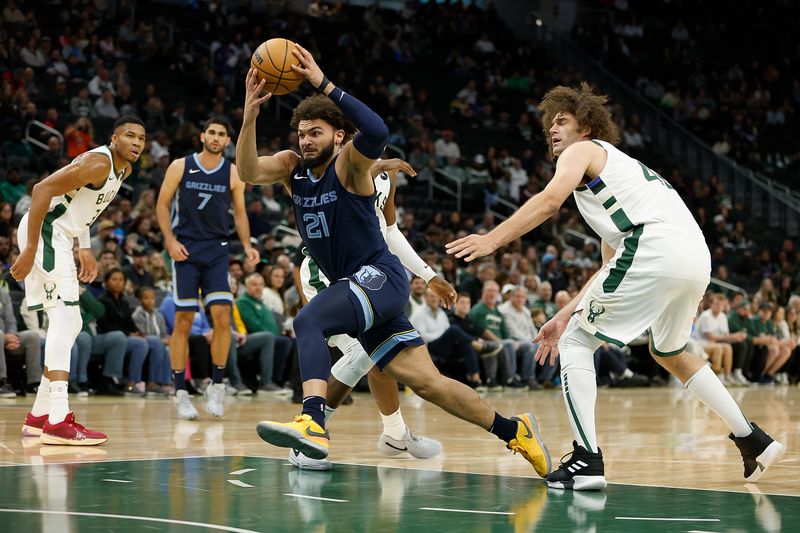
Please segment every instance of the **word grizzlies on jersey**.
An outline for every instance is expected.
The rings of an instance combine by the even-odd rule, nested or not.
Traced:
[[[293,201],[297,206],[306,208],[309,207],[316,207],[332,203],[337,201],[336,191],[334,190],[322,194],[317,197],[302,197],[296,194],[292,196]]]

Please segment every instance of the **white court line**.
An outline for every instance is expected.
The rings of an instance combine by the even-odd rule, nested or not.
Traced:
[[[250,468],[246,468],[244,469],[239,470],[231,472],[230,471],[230,475],[238,475],[246,473],[253,471],[257,470],[256,469]]]
[[[118,483],[131,483],[134,481],[129,480],[125,480],[109,479],[101,479],[101,481],[111,482]]]
[[[716,532],[701,530],[690,530],[686,533],[716,533]]]
[[[224,531],[229,531],[235,533],[259,533],[252,530],[220,525],[198,522],[169,519],[123,515],[95,513],[62,511],[53,511],[33,509],[6,509],[0,508],[0,512],[23,513],[51,514],[62,515],[83,516],[105,518],[112,518],[174,524],[184,525]]]
[[[487,511],[471,510],[457,509],[441,508],[421,507],[420,510],[451,512],[469,513],[478,514],[506,515],[515,515],[515,512],[497,512]]]
[[[100,464],[105,463],[128,462],[155,461],[185,459],[205,459],[231,457],[249,457],[247,456],[227,454],[223,455],[204,455],[182,456],[160,457],[139,458],[119,459],[92,460],[84,461],[71,461],[39,463],[8,463],[6,464],[0,463],[0,467],[23,466],[43,466],[59,464]]]
[[[360,466],[374,468],[384,468],[458,474],[486,476],[521,479],[527,479],[533,481],[540,481],[540,477],[528,476],[514,476],[506,474],[479,472],[466,472],[457,470],[453,470],[429,468],[409,467],[404,465],[384,464],[372,464],[342,461],[335,461],[333,465]],[[619,485],[624,486],[690,490],[710,492],[721,492],[739,494],[751,494],[746,490],[739,490],[719,488],[706,488],[690,487],[675,485],[660,485],[636,483],[607,481],[609,485]],[[761,492],[765,495],[770,496],[784,496],[797,498],[798,494],[792,494],[776,492]],[[274,457],[253,455],[249,454],[243,454],[236,457],[242,457],[260,459],[278,459]],[[291,466],[291,463],[286,462],[282,465]],[[413,459],[408,461],[413,464]]]
[[[254,487],[254,486],[241,481],[241,480],[236,479],[230,480],[232,479],[228,479],[227,482],[240,487],[250,488]]]
[[[690,521],[713,522],[718,522],[721,520],[714,518],[715,519],[697,518],[682,518],[660,517],[619,517],[615,517],[616,520],[626,520],[649,521]]]
[[[332,498],[317,497],[304,495],[292,493],[285,493],[284,496],[297,497],[295,498],[310,499],[324,501],[328,501],[332,502],[343,503],[349,502],[349,500],[334,499]]]

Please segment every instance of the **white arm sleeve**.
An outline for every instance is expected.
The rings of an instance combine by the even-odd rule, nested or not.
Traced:
[[[91,248],[91,243],[90,230],[88,226],[79,236],[78,239],[79,244],[79,248],[84,249]]]
[[[402,264],[416,275],[424,279],[426,283],[436,276],[435,271],[422,260],[399,229],[396,224],[387,227],[386,240],[390,251],[400,259]]]

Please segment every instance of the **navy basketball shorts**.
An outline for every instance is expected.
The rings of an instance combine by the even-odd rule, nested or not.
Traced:
[[[198,303],[201,298],[205,307],[215,304],[232,304],[233,300],[228,279],[229,248],[227,241],[212,240],[196,241],[181,239],[181,243],[185,246],[190,256],[185,261],[173,262],[173,294],[177,311],[198,311]]]
[[[381,370],[399,353],[407,347],[423,345],[423,340],[404,314],[404,309],[409,297],[409,284],[403,268],[399,261],[393,257],[387,261],[364,266],[355,274],[347,279],[350,287],[350,300],[359,312],[359,341],[376,366]]]

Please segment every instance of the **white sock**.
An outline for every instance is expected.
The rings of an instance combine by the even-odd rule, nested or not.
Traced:
[[[562,387],[569,420],[575,441],[580,445],[584,447],[591,453],[597,453],[597,442],[595,424],[595,407],[597,391],[595,372],[573,367],[567,371],[562,371]]]
[[[56,424],[62,422],[65,418],[69,411],[68,398],[68,385],[67,381],[54,381],[50,383],[50,401],[49,424]]]
[[[336,410],[336,409],[326,405],[324,414],[325,424],[327,425],[328,420],[335,414]]]
[[[752,433],[752,427],[733,398],[708,365],[704,366],[686,381],[685,387],[692,392],[694,396],[722,418],[736,437],[744,437]]]
[[[384,428],[383,433],[396,440],[401,440],[405,436],[406,430],[406,425],[399,408],[396,412],[389,415],[383,415],[381,412],[381,416]]]
[[[558,346],[560,354],[562,387],[568,417],[575,441],[592,453],[598,452],[596,433],[595,406],[597,393],[596,374],[594,364],[594,354],[602,341],[580,328],[577,316],[573,316],[561,336]]]
[[[34,416],[42,416],[49,413],[50,385],[50,380],[42,374],[40,383],[34,403],[30,413]]]
[[[629,378],[633,377],[634,374],[633,373],[630,369],[626,368],[623,372],[621,376],[623,378]]]

